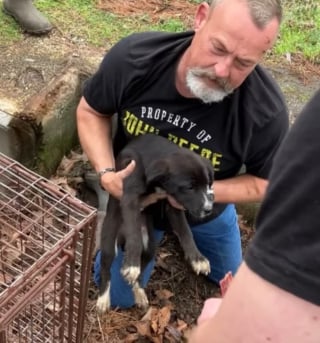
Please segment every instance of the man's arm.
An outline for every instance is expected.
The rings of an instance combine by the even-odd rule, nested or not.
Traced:
[[[112,144],[112,116],[103,116],[88,105],[84,97],[82,97],[77,109],[77,125],[80,142],[84,151],[87,155],[95,170],[98,172],[108,167],[114,167],[114,160]]]
[[[218,180],[214,182],[213,186],[215,198],[215,202],[220,203],[232,203],[253,202],[260,201],[263,199],[268,184],[268,180],[264,179],[252,175],[244,174],[239,176],[228,179],[222,180]]]
[[[263,343],[267,342],[282,343],[316,343],[320,342],[320,307],[295,296],[268,282],[249,269],[247,265],[243,263],[231,284],[218,310],[214,316],[198,325],[191,334],[189,343],[242,343],[246,342]]]
[[[112,120],[111,116],[104,116],[94,110],[86,101],[84,97],[82,97],[77,109],[77,123],[78,133],[81,145],[84,151],[87,155],[96,172],[102,171],[106,168],[113,168],[115,165],[113,150],[112,133]],[[130,175],[134,168],[135,163],[131,162],[126,168],[118,172],[109,172],[104,174],[101,178],[101,184],[106,191],[107,191],[119,199],[122,195],[123,179],[129,175]]]

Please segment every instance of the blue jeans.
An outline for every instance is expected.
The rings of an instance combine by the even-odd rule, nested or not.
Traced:
[[[194,226],[191,228],[196,245],[202,254],[210,261],[211,271],[208,275],[209,279],[217,283],[223,278],[227,271],[231,271],[234,275],[242,260],[242,255],[240,234],[235,206],[230,203],[218,217],[206,223]],[[111,307],[128,308],[134,306],[134,300],[131,288],[120,273],[123,257],[123,252],[119,249],[111,267]],[[98,286],[100,283],[100,266],[101,254],[99,250],[95,258],[94,269],[94,281]],[[148,282],[155,263],[154,258],[147,266],[144,271],[142,277],[142,287],[146,286]],[[163,236],[164,231],[154,230],[155,239],[159,244]]]

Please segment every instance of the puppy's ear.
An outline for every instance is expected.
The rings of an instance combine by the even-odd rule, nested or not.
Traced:
[[[163,159],[152,162],[148,167],[147,165],[145,173],[146,179],[146,183],[148,186],[152,184],[156,185],[160,185],[163,184],[168,177],[169,171],[169,165],[167,160]]]

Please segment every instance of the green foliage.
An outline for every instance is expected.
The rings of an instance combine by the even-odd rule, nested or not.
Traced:
[[[49,18],[52,23],[58,27],[61,32],[72,40],[79,43],[83,42],[91,44],[95,46],[103,46],[107,47],[113,44],[121,38],[133,32],[140,31],[154,30],[181,31],[185,29],[184,23],[180,20],[174,18],[168,19],[160,19],[156,23],[147,15],[135,15],[123,17],[97,9],[94,0],[38,0],[34,3],[38,9]],[[22,31],[12,18],[6,15],[1,10],[0,17],[1,24],[0,29],[0,43],[9,43],[23,38]]]
[[[9,16],[5,14],[0,9],[0,24],[1,22],[0,29],[0,45],[2,45],[6,43],[7,42],[13,42],[18,41],[21,37],[20,29],[19,27],[13,19]]]
[[[284,2],[284,18],[280,33],[280,37],[274,49],[277,54],[294,53],[292,54],[298,53],[302,54],[309,59],[320,64],[320,8],[318,4],[318,0],[313,0],[295,1],[289,0]]]

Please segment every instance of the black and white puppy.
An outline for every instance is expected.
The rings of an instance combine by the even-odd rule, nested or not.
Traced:
[[[136,160],[136,166],[132,174],[124,180],[123,189],[123,195],[120,201],[110,196],[107,209],[107,213],[102,227],[100,244],[101,254],[101,278],[100,291],[97,303],[97,309],[101,314],[110,308],[110,268],[119,246],[125,251],[121,273],[132,287],[136,305],[144,308],[148,306],[148,300],[144,291],[140,286],[139,277],[147,263],[155,256],[155,244],[153,236],[153,217],[148,208],[142,209],[143,200],[150,195],[158,191],[165,192],[173,197],[184,207],[185,211],[172,207],[165,199],[165,213],[171,228],[177,235],[187,260],[197,274],[202,273],[207,275],[210,271],[209,261],[200,253],[194,242],[185,212],[188,211],[192,217],[202,219],[213,212],[213,192],[211,187],[213,182],[213,168],[209,161],[192,152],[185,148],[181,148],[163,137],[151,134],[145,134],[131,141],[119,154],[116,159],[116,170],[120,170],[126,167],[131,160]]]

